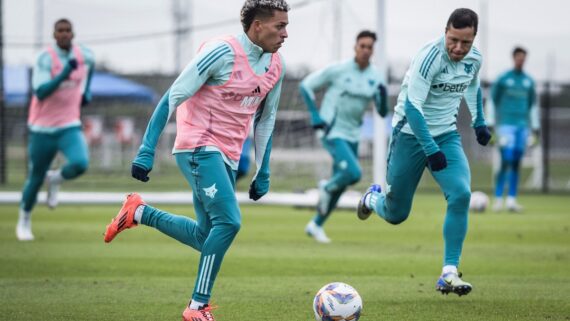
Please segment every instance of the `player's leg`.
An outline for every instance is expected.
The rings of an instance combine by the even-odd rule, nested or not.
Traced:
[[[447,209],[443,228],[444,244],[444,266],[442,274],[435,288],[443,293],[453,292],[459,295],[464,295],[469,293],[472,287],[469,283],[462,281],[457,270],[468,225],[468,212],[471,193],[470,190],[470,171],[468,161],[463,151],[460,135],[456,131],[436,137],[436,142],[442,151],[446,156],[448,166],[443,170],[431,173],[441,188],[447,201]]]
[[[241,214],[235,194],[235,172],[225,163],[218,152],[194,152],[190,162],[192,169],[192,188],[197,191],[197,196],[208,216],[211,228],[203,244],[196,282],[190,308],[199,308],[201,304],[206,304],[210,301],[211,292],[225,254],[241,227]]]
[[[203,206],[198,195],[199,191],[194,185],[194,176],[193,172],[195,167],[192,162],[193,157],[193,153],[177,153],[175,156],[179,168],[191,186],[193,191],[193,203],[196,215],[196,220],[186,216],[178,215],[161,210],[144,203],[138,194],[131,194],[114,220],[108,227],[105,237],[106,242],[112,241],[116,235],[125,229],[136,226],[138,223],[152,227],[184,244],[188,245],[199,251],[202,251],[202,246],[211,228],[211,223]],[[125,222],[119,227],[121,220]]]
[[[28,169],[28,176],[23,188],[20,206],[18,223],[16,229],[16,233],[19,240],[33,240],[34,237],[31,231],[31,213],[37,201],[37,195],[43,183],[47,171],[57,152],[57,147],[56,140],[51,134],[30,132],[29,136],[28,151],[29,158]]]
[[[515,141],[516,143],[514,126],[506,125],[502,125],[497,128],[497,133],[499,137],[498,141],[499,143],[501,163],[495,178],[495,197],[493,207],[493,211],[501,211],[503,208],[503,194],[505,187],[505,185],[512,169],[514,155]]]
[[[509,187],[508,194],[506,202],[506,206],[508,210],[514,212],[518,212],[522,211],[522,206],[517,203],[516,199],[518,192],[518,187],[520,176],[520,170],[522,159],[524,155],[527,143],[529,133],[527,127],[518,127],[515,132],[514,139],[515,140],[514,147],[512,155],[512,170],[509,179]]]
[[[332,139],[326,141],[325,146],[333,158],[333,175],[324,188],[329,192],[334,193],[360,181],[362,175],[362,171],[358,161],[358,144],[341,139]]]
[[[74,179],[86,172],[89,164],[89,154],[86,140],[80,127],[76,127],[63,130],[56,135],[57,139],[58,149],[61,150],[66,160],[66,164],[59,169],[52,170],[48,171],[46,179],[47,185],[47,203],[50,208],[55,208],[58,203],[58,193],[61,183],[65,180],[69,180]]]
[[[387,186],[386,191],[378,192],[374,191],[367,193],[358,210],[359,218],[365,219],[369,216],[361,216],[361,212],[365,210],[372,210],[378,214],[383,219],[392,224],[399,224],[407,219],[411,210],[413,196],[426,166],[427,159],[422,149],[415,136],[399,132],[401,126],[397,126],[394,130],[391,138],[387,162]]]
[[[306,233],[315,238],[319,242],[329,244],[330,240],[326,235],[322,227],[336,206],[342,194],[347,187],[359,181],[361,177],[361,170],[357,157],[358,144],[349,142],[341,139],[323,139],[323,145],[331,155],[333,159],[333,174],[330,180],[319,185],[320,192],[319,203],[317,207],[317,213],[313,219],[308,224],[305,229]]]

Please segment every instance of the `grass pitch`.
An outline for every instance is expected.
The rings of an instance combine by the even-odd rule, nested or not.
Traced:
[[[444,201],[440,194],[416,196],[412,216],[400,226],[392,226],[375,217],[361,223],[350,211],[335,211],[325,228],[334,242],[329,245],[316,244],[302,232],[313,211],[288,207],[242,206],[242,229],[225,259],[213,293],[214,304],[220,306],[215,312],[217,321],[288,320],[313,320],[311,304],[315,292],[326,283],[340,281],[353,285],[360,293],[364,302],[362,321],[405,320],[549,320],[570,320],[570,203],[567,196],[523,196],[520,201],[527,207],[524,214],[492,213],[472,214],[461,266],[465,279],[475,285],[472,293],[463,297],[440,295],[433,289],[441,268]],[[181,313],[192,291],[199,253],[145,226],[124,232],[110,244],[104,244],[102,234],[106,225],[119,208],[119,206],[62,206],[51,212],[43,205],[37,206],[33,223],[36,241],[28,243],[16,242],[14,232],[18,207],[14,205],[0,205],[0,320],[82,321],[87,320],[180,320]],[[193,215],[191,207],[158,206],[174,213]]]

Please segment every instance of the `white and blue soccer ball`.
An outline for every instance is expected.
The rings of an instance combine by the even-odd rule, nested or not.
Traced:
[[[470,205],[469,206],[470,211],[480,213],[485,212],[489,204],[489,197],[483,192],[479,191],[475,191],[471,193]]]
[[[335,283],[330,283],[321,288],[314,297],[313,305],[316,321],[355,321],[359,320],[363,305],[362,300],[358,292],[350,285],[340,282],[333,282]]]

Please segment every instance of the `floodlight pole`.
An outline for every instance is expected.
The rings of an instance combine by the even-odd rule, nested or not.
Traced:
[[[333,44],[333,59],[338,62],[342,57],[342,5],[341,0],[333,0],[332,5],[333,15],[332,13],[333,22],[332,20],[333,28],[333,38],[332,36],[333,41],[332,46]]]
[[[374,182],[381,185],[385,191],[386,185],[386,164],[387,142],[386,128],[385,121],[377,113],[373,113],[374,134],[373,135],[373,174]],[[385,0],[377,0],[377,12],[376,31],[378,39],[374,53],[374,61],[380,71],[386,80],[386,86],[388,86],[387,64],[386,45],[386,25],[385,21],[386,11]]]
[[[44,0],[36,0],[35,13],[35,40],[34,47],[36,51],[37,52],[38,52],[42,49],[43,45],[43,39],[44,17]]]
[[[4,47],[3,38],[3,2],[4,1],[0,0],[0,185],[3,185],[7,183],[7,165],[6,146],[7,142],[6,131],[6,125],[7,123],[5,115],[4,85],[4,81],[3,77],[4,73],[4,68],[3,51]]]

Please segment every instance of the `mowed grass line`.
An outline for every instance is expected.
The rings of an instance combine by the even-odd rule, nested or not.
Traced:
[[[416,196],[413,212],[408,221],[398,226],[392,226],[375,217],[361,223],[351,211],[336,211],[325,228],[334,243],[325,246],[315,243],[303,234],[303,227],[315,212],[291,207],[242,206],[243,227],[226,257],[214,291],[215,316],[218,321],[265,320],[313,320],[311,305],[314,294],[324,284],[334,281],[345,281],[357,288],[364,300],[363,320],[570,320],[570,225],[569,200],[563,196],[525,196],[520,199],[527,208],[524,214],[472,214],[461,267],[466,280],[474,284],[474,292],[464,297],[438,295],[433,287],[440,270],[443,244],[441,234],[445,205],[441,194]],[[183,308],[192,292],[199,256],[195,251],[147,227],[138,227],[122,234],[110,245],[102,241],[103,229],[120,206],[62,206],[51,212],[42,205],[37,206],[33,222],[36,241],[29,243],[16,242],[14,234],[17,206],[0,204],[0,320],[78,320],[179,320]],[[193,216],[191,207],[158,206],[164,210]]]

